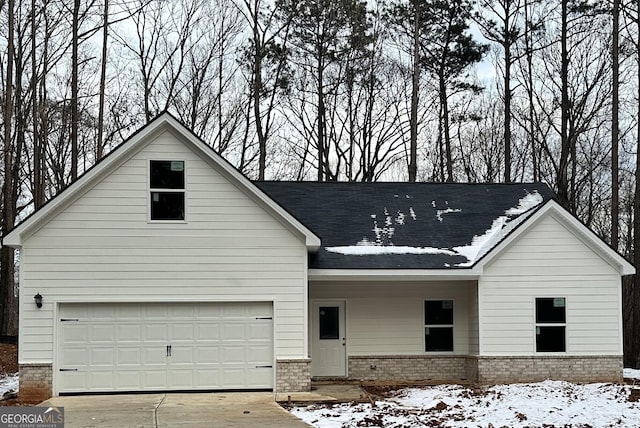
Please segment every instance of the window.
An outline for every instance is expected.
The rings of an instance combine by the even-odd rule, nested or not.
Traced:
[[[185,174],[184,161],[166,161],[150,160],[150,220],[185,220]]]
[[[535,322],[536,338],[536,352],[566,352],[566,302],[565,298],[536,298],[535,302],[536,316]]]
[[[339,307],[332,306],[328,307],[319,307],[319,340],[334,340],[339,339],[339,332],[340,328],[339,323]]]
[[[453,300],[427,300],[425,303],[425,350],[428,352],[442,352],[453,351]]]

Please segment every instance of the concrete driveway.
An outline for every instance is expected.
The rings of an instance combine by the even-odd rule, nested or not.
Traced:
[[[185,427],[189,428],[202,427],[271,427],[275,428],[290,427],[307,427],[309,426],[282,408],[275,402],[273,393],[267,392],[237,393],[173,393],[116,395],[73,396],[54,397],[42,403],[41,406],[53,406],[64,407],[65,417],[65,428],[82,428],[89,427],[112,428],[164,428]]]

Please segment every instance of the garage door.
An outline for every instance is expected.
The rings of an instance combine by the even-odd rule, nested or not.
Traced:
[[[60,305],[58,321],[58,364],[56,368],[56,388],[59,393],[158,390],[273,389],[273,332],[272,303],[229,303],[65,304]]]

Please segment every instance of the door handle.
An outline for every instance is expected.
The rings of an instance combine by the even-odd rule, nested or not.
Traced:
[[[171,345],[167,345],[166,348],[166,357],[171,357],[172,355],[172,347]]]

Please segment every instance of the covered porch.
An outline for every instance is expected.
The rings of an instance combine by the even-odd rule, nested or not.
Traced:
[[[373,380],[426,380],[442,382],[464,382],[477,380],[478,330],[478,280],[466,279],[444,280],[402,280],[394,277],[381,280],[343,279],[311,280],[309,284],[309,337],[312,379],[340,378],[360,381]]]

